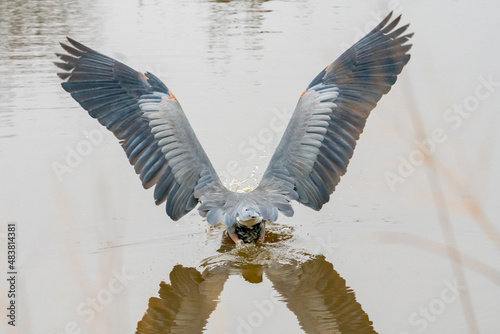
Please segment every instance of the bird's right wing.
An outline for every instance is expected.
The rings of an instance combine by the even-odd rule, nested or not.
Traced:
[[[65,71],[57,75],[64,80],[62,86],[88,112],[91,117],[95,118],[118,138],[135,170],[139,175],[145,189],[155,185],[154,196],[157,206],[166,200],[166,212],[173,220],[177,220],[193,209],[208,187],[221,191],[225,190],[188,121],[179,103],[172,93],[157,77],[150,73],[143,74],[117,61],[68,38],[71,45],[61,44],[68,54],[56,54],[63,61],[55,64]]]
[[[301,96],[287,128],[263,176],[262,182],[257,189],[263,191],[280,187],[284,196],[291,200],[296,200],[318,211],[329,200],[329,196],[335,189],[346,169],[358,139],[363,130],[367,118],[382,96],[388,92],[396,81],[398,75],[410,58],[409,51],[411,44],[405,44],[413,34],[402,35],[409,25],[395,29],[401,17],[390,22],[391,13],[376,27],[319,74],[311,83]]]

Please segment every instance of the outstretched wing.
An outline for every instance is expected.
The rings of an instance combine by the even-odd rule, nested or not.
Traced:
[[[63,61],[54,63],[66,72],[57,74],[64,81],[61,86],[94,118],[95,118],[118,138],[135,170],[139,175],[145,189],[149,188],[156,184],[154,195],[157,206],[166,200],[166,213],[176,221],[194,208],[207,185],[222,187],[218,177],[190,125],[179,103],[169,89],[154,74],[138,72],[118,61],[97,52],[69,38],[70,45],[60,44],[69,54],[56,54]]]
[[[286,130],[263,176],[260,188],[266,187],[270,184],[280,184],[288,199],[296,199],[305,205],[318,211],[326,203],[345,172],[358,138],[362,132],[369,113],[384,94],[388,93],[402,69],[409,60],[411,44],[405,44],[413,34],[402,35],[409,25],[396,29],[400,16],[389,23],[392,12],[376,27],[319,74],[311,83],[301,96]]]

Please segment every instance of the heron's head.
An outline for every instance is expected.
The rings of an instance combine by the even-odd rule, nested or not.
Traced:
[[[249,206],[244,206],[238,214],[237,217],[237,221],[241,224],[249,227],[261,222],[263,218],[262,217],[260,211],[256,208]]]

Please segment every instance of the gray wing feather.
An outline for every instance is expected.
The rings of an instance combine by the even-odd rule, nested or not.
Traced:
[[[209,160],[190,125],[180,105],[171,92],[157,77],[150,73],[143,74],[117,61],[68,38],[71,46],[60,43],[69,54],[57,54],[62,61],[54,64],[65,71],[57,75],[64,80],[62,86],[87,111],[118,138],[135,170],[139,175],[144,187],[149,188],[155,185],[154,196],[157,206],[167,200],[166,207],[167,214],[173,219],[177,220],[193,209],[208,186],[214,188],[223,187]]]
[[[409,51],[411,44],[405,44],[413,34],[402,35],[409,25],[393,30],[399,22],[400,16],[389,23],[392,12],[376,27],[319,74],[310,84],[299,100],[291,119],[263,177],[263,181],[257,189],[266,190],[270,184],[281,184],[287,197],[296,200],[318,211],[326,203],[345,172],[359,137],[363,130],[367,118],[382,96],[388,92],[396,81],[398,75],[410,58]]]

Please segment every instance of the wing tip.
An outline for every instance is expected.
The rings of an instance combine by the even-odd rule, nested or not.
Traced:
[[[66,38],[71,44],[74,47],[81,51],[86,52],[93,51],[92,49],[73,39],[68,36],[66,36]]]
[[[62,48],[71,55],[78,57],[80,57],[84,53],[83,51],[68,45],[64,43],[61,42],[59,43]],[[63,56],[65,55],[60,55]]]
[[[53,64],[57,67],[63,70],[68,71],[70,71],[75,67],[65,62],[60,62],[54,61]]]
[[[375,33],[380,32],[384,34],[389,35],[394,38],[400,35],[407,30],[410,24],[408,23],[396,29],[402,18],[402,14],[400,14],[395,18],[391,22],[391,18],[394,12],[392,10],[376,27],[372,29],[372,30],[368,35]],[[413,33],[406,35],[408,39],[412,37]]]
[[[378,26],[380,27],[384,27],[390,20],[394,12],[395,11],[390,11],[386,17],[380,22]]]

